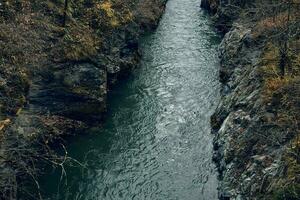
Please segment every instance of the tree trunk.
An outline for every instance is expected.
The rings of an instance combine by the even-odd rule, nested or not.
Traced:
[[[68,12],[69,0],[65,0],[64,10],[63,23],[63,27],[65,27],[67,22],[67,19],[68,15],[67,17]]]

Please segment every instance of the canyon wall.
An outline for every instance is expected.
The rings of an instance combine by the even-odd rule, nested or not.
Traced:
[[[272,2],[246,1],[226,1],[202,0],[202,7],[206,9],[211,13],[217,29],[223,33],[224,37],[219,49],[220,63],[220,80],[223,84],[221,101],[219,105],[211,119],[212,131],[215,136],[214,141],[214,157],[219,173],[219,199],[299,199],[300,190],[299,163],[299,127],[300,107],[299,103],[300,95],[299,60],[299,51],[294,51],[294,44],[299,44],[299,36],[289,38],[289,47],[293,55],[290,66],[294,71],[287,72],[282,76],[279,68],[281,60],[280,47],[275,40],[269,40],[279,29],[276,21],[282,13],[260,16],[258,10],[267,3],[272,7]],[[299,29],[299,17],[296,10],[290,14],[294,16],[293,22]],[[272,25],[268,24],[270,19],[275,19]]]
[[[113,85],[132,71],[138,64],[140,55],[138,49],[140,36],[146,32],[152,30],[157,26],[165,6],[166,0],[119,0],[63,1],[53,0],[41,1],[37,0],[27,1],[4,0],[0,4],[0,140],[0,199],[16,199],[28,179],[35,183],[35,178],[38,173],[35,168],[36,163],[44,160],[58,159],[48,155],[53,153],[48,146],[60,144],[63,136],[81,133],[88,127],[98,125],[104,120],[108,104],[107,96]]]

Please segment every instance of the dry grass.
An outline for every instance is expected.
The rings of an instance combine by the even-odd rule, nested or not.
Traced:
[[[265,80],[264,89],[264,96],[270,100],[275,92],[284,87],[290,84],[294,81],[298,79],[293,77],[287,76],[283,78],[277,77],[273,78],[269,78]]]
[[[254,29],[254,36],[256,37],[260,35],[265,34],[266,31],[270,31],[284,28],[287,24],[288,18],[288,14],[287,12],[283,12],[273,17],[267,17],[258,21]],[[289,20],[296,20],[295,16],[294,16]]]
[[[279,48],[273,43],[269,42],[263,52],[260,73],[263,80],[262,96],[265,104],[272,108],[276,114],[276,120],[273,122],[278,126],[282,128],[282,137],[287,143],[281,145],[288,145],[282,157],[282,162],[286,170],[283,172],[282,176],[274,180],[273,189],[273,194],[272,199],[276,199],[280,200],[285,199],[298,199],[300,195],[300,125],[300,72],[300,53],[297,49],[297,40],[295,40],[289,44],[289,48],[291,63],[291,69],[287,69],[285,77],[280,77],[279,66]],[[265,25],[270,27],[278,25],[272,24],[268,24],[268,21],[264,21],[261,25]]]
[[[282,79],[274,81],[273,85],[268,88],[271,91],[275,91],[267,95],[272,97],[268,100],[271,104],[277,115],[276,121],[274,123],[282,128],[282,138],[286,140],[286,144],[281,145],[287,145],[282,156],[282,164],[285,169],[274,185],[274,198],[279,200],[284,199],[299,199],[300,195],[300,114],[300,77],[296,76]]]
[[[274,93],[285,87],[287,87],[300,80],[300,72],[299,74],[300,68],[300,53],[296,51],[293,55],[291,66],[292,64],[291,69],[286,69],[286,75],[283,77],[281,77],[279,67],[280,56],[279,55],[279,48],[274,44],[270,42],[266,45],[266,47],[262,55],[260,73],[264,81],[263,92],[263,96],[266,102],[270,102],[272,98]],[[293,49],[291,46],[290,50],[292,53]],[[292,55],[289,56],[292,58]]]
[[[26,104],[26,96],[30,88],[31,80],[35,83],[44,83],[39,75],[51,75],[51,70],[56,67],[64,67],[75,61],[80,61],[92,58],[96,60],[98,55],[109,54],[110,48],[119,46],[112,39],[122,40],[121,36],[125,31],[126,36],[135,37],[139,30],[128,29],[124,26],[140,25],[142,20],[157,19],[160,13],[156,5],[162,5],[162,0],[147,0],[143,1],[133,0],[107,0],[71,1],[68,10],[68,23],[63,27],[64,1],[60,0],[3,0],[0,4],[0,127],[0,165],[0,199],[16,194],[23,186],[23,182],[16,179],[21,177],[25,178],[32,177],[35,183],[35,165],[44,155],[40,152],[32,151],[31,147],[38,144],[31,139],[46,137],[45,141],[41,141],[41,146],[48,149],[47,143],[51,142],[47,137],[57,139],[64,133],[73,133],[84,127],[82,123],[68,122],[66,118],[58,116],[51,116],[40,119],[33,118],[37,129],[27,134],[33,136],[23,141],[17,132],[11,131],[7,126],[16,125],[14,119]],[[4,177],[1,173],[5,172],[3,162],[7,163],[6,169],[11,169],[13,173]],[[147,3],[145,11],[136,7],[138,2]],[[55,165],[63,167],[60,156]],[[56,161],[51,157],[43,157],[50,162]],[[143,15],[146,10],[151,10],[150,15]],[[1,154],[7,151],[6,156]],[[8,142],[13,142],[12,147]],[[7,180],[14,180],[12,183]],[[5,151],[4,146],[8,147]],[[26,145],[25,149],[22,145]]]
[[[98,51],[101,47],[101,43],[100,38],[96,36],[90,28],[81,24],[71,23],[69,27],[64,36],[58,44],[58,50],[54,49],[54,57],[58,59],[57,60],[61,59],[61,61],[66,60],[71,61],[75,61],[86,60],[91,58],[97,55]],[[59,52],[62,51],[62,56],[56,55],[55,54],[55,53]]]
[[[123,7],[121,12],[120,13],[118,9],[118,13],[114,8],[115,4],[117,4],[116,5],[118,8],[117,1],[114,5],[110,0],[106,0],[105,2],[99,3],[96,4],[96,8],[103,10],[108,18],[109,18],[110,25],[113,27],[117,27],[123,24],[133,21],[133,15],[129,8]]]
[[[109,17],[111,26],[114,27],[116,27],[120,25],[120,22],[118,18],[115,13],[114,9],[112,7],[112,3],[110,1],[106,1],[102,3],[101,3],[99,7],[104,11],[105,11],[106,15]]]
[[[287,10],[278,11],[278,13],[273,13],[272,12],[273,16],[266,16],[254,22],[255,24],[254,28],[252,29],[252,33],[254,38],[257,38],[261,36],[273,36],[287,29],[288,26],[296,26],[299,21],[299,17],[300,17],[297,7],[293,7],[290,14],[289,14]]]

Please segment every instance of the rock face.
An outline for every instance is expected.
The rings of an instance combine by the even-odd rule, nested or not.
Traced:
[[[31,114],[43,118],[50,116],[58,116],[68,120],[81,121],[85,123],[100,122],[106,111],[107,100],[106,96],[111,86],[122,77],[127,75],[137,64],[139,60],[138,42],[140,37],[144,32],[152,30],[156,27],[164,9],[166,0],[150,0],[142,1],[138,0],[112,1],[108,0],[73,3],[68,4],[71,13],[67,13],[66,24],[61,23],[63,16],[61,10],[64,6],[60,2],[48,0],[43,2],[37,1],[19,3],[11,0],[6,0],[0,7],[0,19],[6,23],[1,24],[0,43],[2,49],[0,61],[1,82],[0,87],[2,95],[1,100],[0,121],[8,118],[12,121],[17,120],[18,116]],[[15,90],[11,90],[14,86]]]
[[[241,5],[240,1],[236,0],[202,0],[201,3],[201,7],[205,9],[210,13],[214,15],[213,18],[215,21],[215,27],[224,34],[229,31],[231,27],[234,20],[238,19],[240,11],[240,7]],[[235,6],[239,4],[239,7]]]
[[[256,178],[261,178],[258,174],[254,174],[254,169],[248,172],[250,165],[252,156],[265,155],[266,152],[259,152],[257,141],[260,140],[260,116],[259,112],[263,109],[263,105],[260,101],[260,90],[261,84],[255,67],[257,64],[260,53],[260,49],[250,48],[246,46],[245,39],[249,30],[242,27],[234,27],[231,31],[226,34],[220,47],[221,66],[220,73],[220,79],[224,85],[223,90],[223,95],[222,100],[212,118],[212,122],[213,130],[216,135],[214,141],[214,147],[215,151],[214,160],[216,161],[220,174],[221,181],[220,186],[220,198],[226,199],[228,196],[232,199],[239,199],[243,195],[252,196],[259,193],[260,185],[255,185]]]
[[[149,0],[143,1],[137,0],[115,1],[106,0],[87,3],[82,2],[75,5],[71,3],[72,13],[68,13],[65,28],[59,23],[63,17],[59,8],[62,4],[50,0],[43,2],[35,1],[18,3],[14,1],[7,0],[4,4],[0,4],[0,18],[6,23],[0,24],[3,41],[12,41],[7,49],[5,42],[0,42],[3,57],[0,62],[1,82],[0,87],[2,94],[0,116],[0,121],[8,119],[12,122],[4,129],[11,129],[13,122],[24,116],[28,118],[39,118],[44,122],[51,116],[55,116],[60,119],[73,120],[75,124],[82,123],[89,124],[102,121],[106,111],[107,103],[107,94],[113,84],[126,75],[136,66],[139,60],[138,41],[142,34],[155,28],[164,10],[166,0]],[[23,53],[19,53],[19,49],[25,49]],[[34,126],[34,124],[27,124],[23,126]],[[14,20],[12,15],[16,15]],[[15,90],[11,90],[14,86]]]
[[[54,115],[63,116],[80,120],[100,120],[102,115],[106,109],[107,78],[107,75],[104,69],[96,66],[90,63],[80,63],[67,66],[61,69],[56,69],[46,74],[51,77],[44,78],[42,83],[34,83],[38,85],[30,89],[28,97],[29,101],[29,105],[25,108],[27,112],[48,112]]]
[[[24,174],[35,173],[33,160],[39,160],[41,149],[36,150],[32,146],[44,146],[51,142],[55,143],[65,135],[78,133],[92,124],[99,124],[104,118],[107,107],[107,95],[113,85],[137,66],[140,56],[138,46],[140,36],[156,27],[164,10],[166,0],[105,0],[101,1],[95,0],[70,3],[66,11],[65,23],[61,23],[64,16],[62,1],[23,1],[5,0],[0,5],[0,120],[0,199],[14,199],[17,191],[22,187],[15,181]],[[25,145],[29,151],[23,151]]]
[[[221,19],[224,15],[225,10],[232,12],[237,12],[228,7],[216,4],[212,1],[202,1],[203,7],[215,13],[214,19],[216,23],[216,27],[226,32],[219,49],[220,63],[220,80],[223,84],[221,101],[214,114],[211,118],[212,130],[214,137],[214,160],[218,168],[220,181],[219,186],[219,198],[223,200],[260,199],[298,199],[295,197],[284,197],[277,195],[279,190],[284,190],[280,182],[290,182],[286,179],[296,180],[297,175],[287,175],[288,168],[297,168],[286,163],[287,152],[291,143],[296,136],[296,132],[288,131],[292,126],[287,124],[283,126],[279,124],[280,112],[274,101],[267,103],[264,98],[264,79],[261,71],[262,67],[261,63],[265,44],[254,38],[252,27],[245,25],[235,17],[227,18],[225,13],[225,17]],[[273,96],[273,100],[277,99],[281,102],[280,98]],[[227,23],[222,23],[224,19]],[[298,181],[290,181],[294,183]]]

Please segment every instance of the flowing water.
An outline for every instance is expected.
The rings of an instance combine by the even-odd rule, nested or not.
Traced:
[[[212,200],[217,199],[217,178],[215,166],[212,162],[212,136],[210,132],[210,118],[219,99],[218,62],[216,54],[220,39],[214,31],[208,18],[199,7],[201,0],[169,0],[163,17],[157,30],[153,33],[143,38],[141,42],[141,49],[143,56],[139,67],[130,78],[115,88],[109,98],[109,115],[102,130],[94,130],[92,134],[78,136],[72,139],[67,147],[70,155],[88,165],[87,169],[81,169],[77,167],[68,167],[67,172],[67,183],[58,184],[60,177],[60,170],[47,174],[42,180],[48,199],[93,200],[189,200]]]

